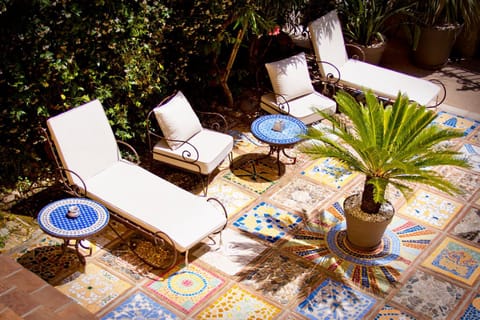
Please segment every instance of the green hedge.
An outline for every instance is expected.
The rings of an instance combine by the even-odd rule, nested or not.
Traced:
[[[99,99],[104,106],[116,135],[120,139],[141,142],[144,138],[144,120],[149,110],[165,96],[177,88],[202,96],[212,96],[204,93],[211,88],[227,57],[235,34],[236,13],[242,7],[248,7],[273,20],[297,4],[306,1],[208,1],[102,0],[0,0],[0,125],[2,142],[0,146],[0,178],[4,186],[25,179],[35,179],[43,169],[48,169],[42,138],[37,131],[48,117],[94,99]],[[237,70],[237,74],[242,74],[242,70]]]

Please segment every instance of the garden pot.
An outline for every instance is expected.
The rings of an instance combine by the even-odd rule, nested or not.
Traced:
[[[456,39],[462,27],[461,25],[450,25],[446,26],[421,27],[418,42],[414,47],[413,56],[414,62],[417,66],[428,69],[438,69],[444,66],[447,62]]]
[[[387,202],[381,206],[380,214],[369,214],[362,211],[360,207],[361,201],[361,194],[355,194],[346,198],[344,202],[344,209],[346,221],[346,229],[348,245],[357,250],[364,251],[374,251],[382,245],[382,238],[386,229],[392,220],[394,215],[394,209],[391,203]]]
[[[352,43],[353,46],[349,46],[347,46],[347,50],[350,56],[356,56],[360,59],[362,58],[362,54],[358,53],[358,49],[354,48],[354,46],[358,47],[363,51],[364,58],[364,62],[371,63],[369,64],[379,65],[386,47],[387,42],[383,41],[370,46],[366,46]]]

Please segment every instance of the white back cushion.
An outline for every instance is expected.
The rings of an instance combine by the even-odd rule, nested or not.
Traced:
[[[164,104],[155,108],[154,111],[156,118],[165,138],[176,140],[181,140],[179,141],[167,141],[168,145],[174,150],[181,146],[183,142],[188,140],[203,129],[197,116],[186,98],[180,90],[177,94]]]
[[[277,103],[284,103],[286,98],[287,101],[315,92],[314,91],[309,74],[305,54],[302,52],[291,57],[278,61],[265,64],[274,91],[277,95],[281,95],[282,97],[277,96]]]
[[[309,24],[309,30],[313,46],[317,60],[328,62],[340,68],[348,61],[348,57],[345,46],[341,25],[336,10],[332,10],[327,14],[317,19]],[[323,63],[318,63],[322,75],[332,74],[336,77],[338,77],[338,72],[330,65]]]
[[[63,166],[77,173],[85,180],[95,175],[119,161],[120,157],[116,140],[100,101],[95,100],[53,117],[47,120],[47,125]],[[67,175],[70,181],[80,186],[83,186],[75,176],[68,173]]]

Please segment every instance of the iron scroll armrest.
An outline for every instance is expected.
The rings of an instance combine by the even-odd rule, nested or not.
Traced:
[[[127,149],[133,153],[133,159],[135,161],[131,161],[130,157],[126,160],[128,160],[138,165],[140,165],[141,162],[140,157],[134,147],[129,144],[128,143],[121,140],[116,140],[118,144],[123,146],[127,147]]]
[[[217,232],[218,233],[224,230],[226,227],[228,223],[228,214],[226,209],[222,202],[216,198],[211,197],[207,199],[207,202],[213,201],[217,203],[221,208],[225,216],[226,220],[225,224],[222,228],[222,229]]]
[[[444,84],[444,83],[437,79],[430,79],[429,81],[433,83],[438,84],[442,89],[442,94],[440,100],[436,100],[438,101],[433,105],[431,106],[427,106],[427,108],[436,108],[444,102],[446,98],[446,88]]]
[[[220,132],[225,133],[228,131],[228,123],[225,117],[219,113],[215,112],[207,111],[195,111],[201,120],[202,126],[209,129]]]
[[[351,43],[346,43],[345,46],[352,59],[358,60],[361,61],[365,61],[365,51],[359,46],[355,44]]]

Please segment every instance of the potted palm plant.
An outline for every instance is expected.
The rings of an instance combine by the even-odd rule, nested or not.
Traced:
[[[454,44],[463,27],[468,30],[479,24],[480,20],[480,0],[435,0],[415,1],[407,0],[407,2],[413,3],[410,16],[413,20],[413,57],[416,64],[422,67],[430,69],[437,69],[443,66],[447,62]]]
[[[366,175],[362,194],[356,194],[348,197],[344,202],[344,206],[347,228],[347,239],[352,247],[362,250],[372,250],[379,246],[384,232],[394,215],[394,208],[385,198],[387,186],[391,185],[401,191],[406,197],[411,190],[410,183],[419,183],[431,186],[450,194],[460,191],[453,184],[439,175],[434,169],[437,166],[449,165],[463,167],[469,166],[466,160],[460,157],[458,153],[444,148],[438,148],[438,143],[463,136],[461,132],[442,128],[431,123],[436,116],[434,112],[409,101],[408,97],[399,95],[392,105],[384,106],[371,91],[365,91],[365,103],[360,103],[348,93],[340,91],[335,96],[340,112],[346,116],[351,124],[347,126],[336,116],[317,111],[333,124],[332,129],[320,130],[311,127],[305,136],[309,140],[300,150],[313,158],[329,157],[338,160],[352,170]]]
[[[337,8],[342,24],[343,34],[348,42],[359,47],[365,56],[365,61],[374,64],[379,64],[386,46],[386,39],[385,34],[388,28],[392,27],[391,21],[394,16],[401,14],[406,14],[408,8],[412,4],[400,4],[400,2],[395,0],[346,0],[337,2]]]

